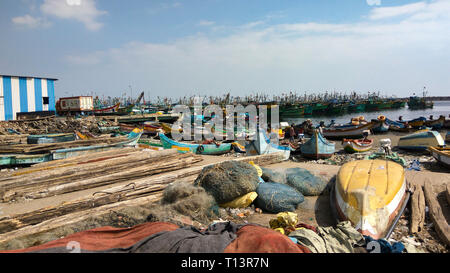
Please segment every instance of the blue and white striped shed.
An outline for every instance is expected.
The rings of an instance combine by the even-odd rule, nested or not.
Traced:
[[[16,120],[17,116],[17,113],[45,111],[55,111],[55,95],[54,84],[57,79],[23,76],[0,75],[0,120]]]

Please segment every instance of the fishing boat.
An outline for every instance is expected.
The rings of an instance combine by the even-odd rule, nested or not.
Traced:
[[[178,142],[169,138],[163,133],[159,133],[159,137],[163,145],[164,149],[177,149],[179,153],[183,153],[190,152],[197,154],[212,155],[219,155],[228,153],[232,149],[231,143],[223,143],[219,145],[213,144],[200,144],[188,143]]]
[[[126,140],[114,143],[101,145],[85,146],[63,149],[59,149],[51,151],[52,159],[53,160],[63,159],[75,156],[83,155],[85,154],[109,150],[117,148],[128,147],[133,147],[137,145],[138,141],[143,134],[143,130],[136,127],[133,131],[128,134]]]
[[[101,133],[109,133],[113,132],[118,131],[120,130],[120,126],[99,126],[98,128]]]
[[[254,140],[250,140],[245,146],[246,155],[249,156],[268,154],[282,152],[284,160],[288,160],[290,156],[291,148],[288,146],[283,146],[272,142],[266,133],[264,129],[260,128],[259,129]]]
[[[331,157],[335,151],[335,143],[327,141],[325,138],[318,130],[314,130],[314,132],[311,137],[308,141],[301,145],[300,150],[303,156],[310,158],[316,159],[327,158]]]
[[[386,132],[388,131],[390,126],[389,125],[386,121],[386,117],[381,115],[376,119],[375,119],[371,121],[375,124],[372,128],[372,131],[377,133],[381,133]]]
[[[426,100],[425,96],[421,98],[417,96],[411,96],[408,101],[407,104],[408,104],[408,108],[414,110],[420,109],[433,108],[434,104],[432,101],[430,101]]]
[[[430,146],[437,147],[441,147],[445,145],[444,139],[439,132],[426,129],[424,130],[420,130],[416,132],[400,138],[398,142],[398,148],[408,150],[426,150]]]
[[[444,127],[445,120],[445,116],[443,116],[441,115],[438,119],[434,120],[430,119],[431,120],[426,120],[424,123],[425,126],[430,127],[433,129],[438,130]]]
[[[375,124],[374,122],[369,122],[369,123],[358,126],[348,126],[344,128],[331,127],[327,128],[323,128],[323,136],[327,138],[358,138],[362,136],[363,136],[364,132],[371,129]]]
[[[47,153],[48,154],[8,154],[0,155],[0,166],[10,166],[31,165],[46,162],[52,160],[52,158],[51,154]]]
[[[30,144],[35,144],[54,143],[65,142],[69,141],[73,141],[77,138],[76,137],[74,133],[63,133],[59,134],[55,134],[35,135],[28,135],[27,138],[27,143]]]
[[[405,124],[406,126],[406,124],[412,127],[413,128],[419,128],[424,126],[425,124],[426,118],[424,117],[420,117],[406,122],[400,121],[398,122]]]
[[[355,228],[364,235],[370,236],[375,239],[388,238],[404,210],[409,199],[410,193],[407,189],[404,167],[390,160],[360,160],[346,163],[340,169],[337,175],[335,184],[332,188],[331,199],[331,206],[335,213],[335,217],[341,221],[350,221]]]
[[[440,163],[448,168],[450,168],[450,148],[445,148],[435,147],[430,146],[428,149],[434,158]]]
[[[355,153],[366,152],[372,149],[373,140],[367,139],[344,139],[342,140],[342,144],[343,146],[345,151],[349,153]]]
[[[118,111],[120,107],[120,102],[112,106],[99,109],[94,109],[93,112],[96,113],[105,113],[114,112],[118,112]]]
[[[449,130],[446,134],[445,141],[448,143],[450,143],[450,132]]]
[[[410,129],[409,125],[406,125],[403,123],[391,120],[387,118],[386,117],[385,123],[389,125],[389,130],[403,132],[408,132]]]

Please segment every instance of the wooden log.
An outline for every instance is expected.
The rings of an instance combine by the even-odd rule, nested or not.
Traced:
[[[412,234],[417,233],[423,230],[424,225],[425,221],[425,199],[421,184],[420,185],[415,184],[411,186],[411,190],[413,190],[413,193],[411,199],[411,206],[410,229],[410,233]]]
[[[429,215],[433,222],[435,230],[443,242],[449,246],[450,246],[450,226],[446,219],[445,215],[450,216],[449,213],[450,213],[448,203],[439,202],[439,195],[445,195],[446,189],[445,185],[436,185],[434,186],[426,181],[424,188],[424,193],[427,204],[429,208]],[[445,200],[445,196],[441,196],[444,198]]]
[[[20,186],[2,192],[1,201],[4,202],[8,202],[21,197],[24,197],[28,199],[35,199],[47,197],[65,193],[87,189],[131,180],[163,172],[176,170],[187,167],[202,160],[201,157],[190,155],[180,155],[171,160],[159,162],[155,162],[134,168],[127,166],[128,170],[121,168],[119,172],[109,173],[105,173],[101,176],[90,178],[79,179],[75,181],[64,179],[58,183],[53,182],[49,183],[34,184],[28,187]]]
[[[178,181],[183,178],[190,177],[198,175],[205,166],[214,165],[213,163],[201,166],[193,167],[154,177],[147,177],[131,181],[127,186],[118,186],[110,188],[101,192],[96,193],[92,196],[87,197],[70,202],[64,203],[60,205],[37,210],[22,214],[9,216],[0,221],[0,233],[8,232],[17,229],[43,222],[52,218],[61,216],[69,212],[75,212],[116,202],[135,198],[139,198],[144,195],[153,194],[158,191],[162,191],[169,184]],[[284,157],[271,154],[272,155],[265,155],[234,159],[232,160],[241,161],[254,161],[261,165],[282,162]],[[194,183],[195,178],[188,182]]]
[[[11,188],[18,183],[22,186],[29,184],[38,184],[52,178],[60,178],[67,175],[75,173],[82,177],[86,174],[94,175],[92,172],[96,170],[105,171],[109,171],[106,168],[114,167],[140,165],[145,164],[145,161],[152,160],[160,160],[162,161],[177,155],[176,150],[167,150],[155,152],[154,150],[142,151],[130,154],[125,154],[96,157],[92,157],[83,161],[79,160],[78,161],[41,168],[33,169],[30,170],[26,169],[12,176],[0,180],[0,186],[4,189]]]
[[[58,238],[64,237],[72,233],[69,228],[75,226],[90,218],[105,216],[113,211],[126,207],[138,206],[150,204],[156,202],[161,199],[163,193],[156,193],[152,195],[125,201],[109,204],[91,209],[68,214],[48,220],[36,225],[31,226],[27,226],[23,228],[6,233],[0,235],[0,250],[12,250],[10,243],[13,240],[19,240],[23,242],[23,248],[41,244],[49,241],[47,235],[51,233],[53,237]]]
[[[446,191],[446,198],[449,205],[450,203],[450,184],[447,184]]]

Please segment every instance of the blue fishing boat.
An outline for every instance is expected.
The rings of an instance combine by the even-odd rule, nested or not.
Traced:
[[[164,148],[165,149],[177,149],[179,153],[183,153],[190,152],[197,154],[212,155],[219,155],[229,153],[232,147],[232,143],[224,143],[219,145],[213,144],[200,144],[188,143],[178,142],[169,138],[163,133],[159,133],[159,137]]]
[[[73,141],[77,138],[76,137],[74,133],[63,133],[59,134],[55,134],[35,135],[31,135],[27,136],[27,143],[30,144],[36,144],[53,143],[57,143],[64,142]]]
[[[327,141],[325,138],[318,130],[314,130],[314,132],[311,137],[310,140],[303,144],[300,149],[302,154],[306,157],[316,159],[325,158],[329,158],[334,154],[335,150],[335,143]]]
[[[421,130],[409,135],[401,137],[398,142],[398,148],[402,149],[411,150],[420,150],[425,151],[429,146],[436,147],[445,147],[445,142],[443,138],[439,132],[426,129],[425,130]]]
[[[391,120],[391,119],[386,118],[385,121],[386,124],[389,125],[389,130],[398,131],[407,131],[409,130],[409,126],[407,126],[403,123]]]
[[[127,139],[123,141],[111,144],[100,145],[86,146],[78,147],[63,149],[59,149],[51,151],[53,161],[54,160],[63,159],[67,158],[86,154],[96,152],[105,151],[117,148],[128,147],[132,147],[136,146],[139,140],[143,133],[142,129],[135,128],[134,130],[127,135]]]
[[[264,129],[259,128],[258,132],[256,135],[256,139],[250,141],[246,144],[245,149],[247,156],[261,155],[265,154],[278,153],[283,153],[283,160],[288,160],[290,156],[291,148],[288,146],[283,146],[272,142],[266,133]]]

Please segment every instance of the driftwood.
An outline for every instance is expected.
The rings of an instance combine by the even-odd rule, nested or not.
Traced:
[[[445,196],[446,192],[446,188],[445,185],[434,185],[434,186],[430,183],[425,183],[424,189],[424,193],[429,210],[429,214],[433,222],[436,231],[439,236],[444,243],[450,246],[450,226],[447,220],[446,216],[450,218],[450,208]]]
[[[144,196],[159,194],[158,192],[162,192],[168,184],[178,181],[182,178],[191,177],[189,182],[193,183],[195,179],[194,175],[198,175],[204,167],[215,164],[207,164],[209,165],[198,166],[184,169],[153,177],[147,177],[131,181],[127,186],[116,186],[100,192],[95,193],[91,196],[73,201],[61,204],[57,206],[45,208],[17,215],[13,215],[2,219],[0,222],[0,233],[10,232],[18,229],[20,230],[31,225],[42,223],[38,226],[42,226],[43,221],[51,222],[54,217],[55,221],[67,213],[72,212],[84,211],[96,207],[100,207],[117,202],[122,202],[125,200],[130,200]],[[233,160],[247,162],[252,161],[260,165],[264,165],[281,162],[284,157],[280,154],[270,154],[268,155],[254,156],[235,159]]]
[[[422,189],[422,185],[415,184],[410,188],[414,191],[413,192],[411,199],[411,208],[410,229],[410,233],[412,234],[417,233],[423,230],[425,219],[425,199],[424,194]]]

